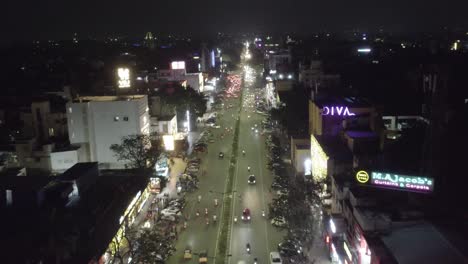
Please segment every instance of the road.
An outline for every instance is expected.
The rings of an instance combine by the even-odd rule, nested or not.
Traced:
[[[240,119],[239,154],[244,149],[247,155],[239,157],[234,180],[234,184],[238,199],[234,199],[233,214],[240,219],[244,208],[250,209],[251,213],[251,221],[240,221],[233,223],[231,233],[230,254],[229,263],[235,264],[244,262],[247,263],[253,263],[253,259],[256,257],[260,263],[269,263],[268,259],[270,251],[276,251],[276,246],[281,240],[285,233],[272,226],[266,217],[262,217],[262,211],[268,212],[268,204],[272,196],[270,189],[272,181],[272,177],[266,167],[267,160],[266,159],[265,136],[260,134],[261,122],[265,117],[254,112],[254,90],[259,88],[259,84],[253,80],[260,75],[253,68],[247,67],[248,72],[245,77],[244,100]],[[256,179],[256,184],[248,184],[247,177],[251,174],[255,175]],[[251,254],[247,254],[246,247],[247,242],[251,244]],[[251,128],[257,124],[259,132],[257,133]],[[249,174],[247,167],[252,167]]]
[[[253,93],[254,89],[259,87],[257,83],[248,79],[244,84],[243,90],[246,106],[242,111],[240,117],[239,154],[234,180],[234,193],[233,214],[239,218],[238,223],[232,223],[230,239],[230,254],[229,263],[238,263],[242,260],[252,264],[254,256],[258,258],[259,263],[267,263],[269,252],[274,251],[284,234],[270,224],[266,217],[262,217],[261,210],[268,211],[268,203],[271,196],[270,187],[272,179],[266,168],[265,137],[252,131],[251,127],[255,124],[261,125],[262,116],[251,112],[253,104],[247,99]],[[199,154],[202,159],[201,167],[205,172],[200,178],[199,188],[196,192],[186,195],[188,205],[184,211],[189,217],[187,229],[179,233],[179,238],[176,243],[176,251],[173,256],[168,259],[167,263],[199,263],[196,254],[191,261],[183,261],[183,251],[188,245],[195,254],[204,249],[208,251],[209,263],[214,263],[217,249],[217,242],[219,235],[219,222],[215,225],[212,220],[213,213],[219,217],[221,213],[221,203],[225,186],[230,156],[232,151],[233,132],[228,133],[223,139],[217,137],[227,128],[234,128],[237,115],[241,106],[239,98],[233,98],[224,100],[224,109],[220,110],[217,123],[222,127],[218,129],[210,128],[214,133],[216,140],[208,146],[208,153]],[[252,220],[248,222],[239,221],[242,210],[247,207],[252,211]],[[247,179],[247,166],[251,166],[251,172],[257,177],[256,185],[248,186]],[[206,225],[204,213],[205,208],[208,208],[210,221],[209,225]],[[246,254],[246,243],[250,243],[252,248],[252,255]],[[214,207],[214,201],[216,197],[220,202],[220,206]],[[219,159],[218,155],[220,151],[225,153],[224,159]],[[247,152],[244,158],[240,153],[243,148]],[[260,75],[250,71],[252,78]],[[195,216],[198,209],[203,216]],[[197,198],[201,194],[201,202],[197,203]],[[228,108],[231,103],[232,107]]]
[[[176,245],[176,251],[173,256],[168,259],[167,263],[198,263],[197,255],[190,261],[183,261],[183,254],[184,250],[188,245],[195,254],[206,249],[211,263],[214,259],[219,231],[219,219],[216,224],[211,220],[214,213],[218,218],[221,214],[221,203],[225,186],[231,152],[232,152],[233,132],[225,133],[224,139],[218,137],[228,128],[234,128],[236,119],[232,115],[237,115],[240,106],[239,97],[225,100],[223,110],[219,111],[217,122],[220,128],[210,128],[214,135],[215,142],[209,144],[207,153],[198,154],[202,160],[200,168],[204,173],[199,176],[199,189],[192,193],[186,195],[187,206],[184,210],[184,214],[188,215],[187,229],[180,232]],[[210,222],[207,226],[204,213],[205,208],[208,208]],[[225,157],[221,160],[218,156],[219,152],[225,153]],[[218,199],[220,206],[214,207],[214,199]],[[196,215],[197,210],[202,214],[198,218]],[[198,196],[202,197],[201,202],[198,204]],[[232,107],[228,108],[231,103]]]

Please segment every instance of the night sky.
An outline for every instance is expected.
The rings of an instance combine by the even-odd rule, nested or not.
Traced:
[[[100,37],[115,33],[120,34],[141,35],[144,31],[202,34],[221,31],[228,32],[308,32],[320,30],[340,30],[358,28],[370,30],[378,28],[395,31],[427,31],[444,27],[464,27],[468,25],[468,0],[462,0],[372,0],[328,0],[324,1],[310,0],[270,0],[230,1],[222,0],[180,1],[172,0],[160,1],[138,0],[134,1],[112,0],[33,0],[13,1],[9,0],[2,4],[2,39],[29,39],[70,38],[73,32],[77,32],[82,36],[88,35]]]

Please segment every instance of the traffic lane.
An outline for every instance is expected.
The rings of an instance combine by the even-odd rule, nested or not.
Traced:
[[[239,217],[239,222],[233,225],[233,232],[231,241],[231,263],[236,263],[241,260],[249,262],[253,261],[254,256],[260,259],[266,259],[268,255],[268,235],[266,229],[267,219],[263,217],[261,212],[265,207],[265,203],[263,197],[263,190],[261,187],[262,177],[260,168],[261,164],[258,160],[258,145],[251,141],[256,141],[261,139],[256,135],[252,135],[251,129],[242,128],[240,135],[240,143],[245,144],[246,156],[238,159],[237,178],[236,186],[237,194],[237,198],[234,203],[235,216]],[[249,174],[247,166],[251,166],[251,173],[255,174],[258,179],[255,185],[248,184],[247,179]],[[241,215],[244,208],[249,208],[251,212],[251,221],[246,221],[240,220]],[[252,121],[243,116],[240,123],[245,127],[251,125]],[[246,253],[246,244],[250,242],[252,251],[250,255]]]
[[[216,214],[218,218],[221,214],[221,209],[222,195],[218,194],[224,190],[225,182],[229,160],[229,156],[222,159],[218,158],[219,149],[223,149],[230,151],[232,144],[232,135],[228,135],[223,140],[216,140],[208,145],[208,152],[200,155],[202,159],[201,168],[206,170],[205,174],[199,176],[200,181],[199,188],[196,192],[185,195],[188,203],[184,213],[189,215],[188,228],[184,231],[180,232],[176,246],[177,252],[169,259],[167,263],[179,263],[182,259],[184,250],[188,246],[196,253],[202,250],[208,250],[209,256],[214,256],[216,245],[216,241],[219,230],[219,218],[215,225],[212,220],[212,215]],[[220,122],[222,122],[225,126],[230,125],[234,125],[231,118],[221,118]],[[209,214],[209,225],[206,225],[204,213],[204,208],[208,208]],[[220,200],[220,205],[216,207],[214,205],[214,199]],[[198,204],[198,194],[203,198]],[[197,209],[201,215],[197,217],[196,213]]]
[[[262,189],[262,197],[263,199],[262,204],[264,204],[264,209],[266,213],[266,218],[268,217],[268,210],[271,199],[275,196],[272,192],[271,188],[271,184],[273,181],[272,173],[267,167],[267,160],[266,156],[268,152],[265,146],[265,142],[267,135],[262,135],[258,134],[258,140],[254,140],[255,146],[253,155],[258,155],[255,168],[251,168],[256,170],[259,176],[259,179],[257,183],[257,188]],[[266,228],[265,232],[267,237],[268,251],[266,257],[268,257],[269,252],[277,250],[277,246],[279,242],[283,239],[286,234],[286,230],[278,228],[273,226],[269,220],[265,219],[266,223],[265,228]],[[265,116],[255,113],[251,113],[251,120],[249,124],[251,126],[255,123],[260,124],[264,117]]]

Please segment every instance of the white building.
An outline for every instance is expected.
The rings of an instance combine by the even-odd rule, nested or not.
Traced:
[[[198,92],[203,92],[204,88],[204,80],[202,72],[194,73],[187,73],[185,68],[185,64],[183,64],[183,69],[181,66],[180,68],[164,69],[158,70],[157,74],[157,78],[161,80],[172,81],[186,81],[186,85],[190,86],[193,89]],[[182,63],[180,62],[172,62],[175,63]]]
[[[157,117],[151,117],[151,122],[150,120],[151,128],[151,133],[156,133],[159,135],[173,135],[177,134],[177,115],[172,115]]]
[[[148,105],[148,100],[146,95],[133,95],[129,96],[101,96],[79,97],[77,101],[73,102],[67,104],[67,110],[69,137],[71,144],[77,144],[81,146],[79,162],[98,162],[111,168],[121,168],[125,165],[119,162],[110,148],[111,144],[120,144],[122,138],[129,135],[144,134],[150,134],[150,121]]]

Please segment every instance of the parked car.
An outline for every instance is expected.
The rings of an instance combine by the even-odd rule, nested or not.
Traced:
[[[286,240],[278,244],[278,252],[279,252],[281,256],[286,256],[288,257],[297,255],[301,255],[303,254],[303,250],[301,246],[291,240]]]
[[[281,227],[283,228],[287,226],[287,223],[284,217],[276,217],[272,219],[271,222],[272,225],[277,227]]]
[[[269,256],[270,264],[282,264],[281,256],[280,256],[279,252],[270,252],[270,258]]]

